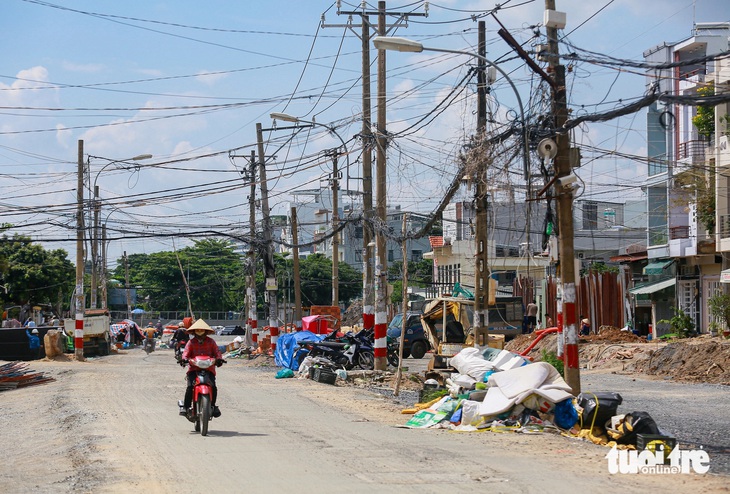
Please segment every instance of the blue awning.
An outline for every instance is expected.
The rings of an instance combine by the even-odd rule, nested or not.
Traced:
[[[672,260],[668,260],[651,263],[644,267],[643,274],[648,275],[661,275],[665,273],[665,269],[669,267],[674,261],[673,258]]]

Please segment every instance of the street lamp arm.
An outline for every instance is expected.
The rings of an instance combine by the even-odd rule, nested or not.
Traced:
[[[381,36],[373,38],[373,44],[377,49],[419,53],[423,51],[428,51],[466,55],[477,59],[489,66],[493,67],[507,80],[513,91],[517,100],[520,111],[520,116],[522,125],[524,145],[523,158],[523,164],[525,179],[529,179],[529,147],[527,131],[527,123],[525,119],[524,108],[519,92],[511,79],[505,71],[493,62],[479,54],[466,51],[441,48],[427,47],[418,42],[406,38]]]
[[[280,120],[288,122],[310,124],[310,125],[323,127],[336,136],[340,141],[344,150],[344,152],[346,159],[348,172],[350,165],[349,152],[345,142],[338,132],[336,131],[334,127],[311,120],[305,120],[285,113],[273,112],[269,116],[274,120]]]
[[[111,160],[99,170],[96,174],[93,185],[92,191],[95,189],[99,176],[103,170],[112,165],[115,165],[121,163],[125,163],[131,161],[140,161],[150,159],[154,156],[150,154],[141,154],[128,159],[116,160]],[[107,159],[109,158],[99,157],[100,156],[87,155],[87,159],[89,162],[91,158],[100,159]]]

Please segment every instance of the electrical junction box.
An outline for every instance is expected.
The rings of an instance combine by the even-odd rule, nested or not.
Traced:
[[[544,10],[544,25],[547,27],[559,29],[564,29],[566,25],[566,13],[553,10]]]

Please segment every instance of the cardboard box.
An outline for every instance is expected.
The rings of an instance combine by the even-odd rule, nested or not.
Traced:
[[[488,347],[502,350],[504,348],[505,340],[505,335],[498,334],[494,335],[490,334],[488,337]]]

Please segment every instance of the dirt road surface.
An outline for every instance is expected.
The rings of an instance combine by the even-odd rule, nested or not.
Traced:
[[[300,379],[274,379],[275,369],[258,367],[233,359],[219,370],[218,385],[222,417],[212,421],[209,436],[201,437],[187,420],[177,415],[177,402],[184,390],[183,369],[176,365],[171,350],[157,350],[148,356],[140,349],[82,362],[64,360],[31,362],[32,369],[55,377],[55,382],[0,393],[0,421],[6,453],[0,469],[0,493],[102,493],[257,492],[336,493],[347,492],[418,493],[501,492],[650,492],[671,484],[670,492],[727,492],[727,476],[689,474],[660,477],[649,475],[609,475],[605,457],[607,448],[552,434],[533,435],[482,433],[454,433],[443,430],[413,430],[400,427],[407,419],[396,405],[381,396],[355,387],[333,386]]]

